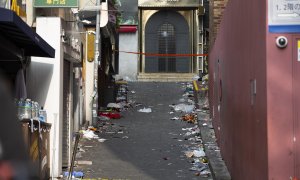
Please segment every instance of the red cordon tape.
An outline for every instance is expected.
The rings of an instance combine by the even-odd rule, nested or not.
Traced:
[[[167,57],[184,57],[199,56],[208,56],[208,54],[160,54],[152,53],[148,53],[134,52],[122,51],[114,50],[116,51],[124,53],[135,54],[143,55],[148,56],[152,56]]]

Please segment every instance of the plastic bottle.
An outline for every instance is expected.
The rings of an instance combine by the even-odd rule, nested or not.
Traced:
[[[17,111],[18,115],[17,113],[19,120],[22,120],[24,118],[25,110],[25,103],[24,98],[23,100],[22,98],[17,101],[17,105],[18,113]]]
[[[42,106],[39,112],[39,117],[40,121],[47,122],[47,114],[43,107]]]
[[[39,109],[40,111],[39,103],[37,101],[35,104],[36,113],[35,111],[35,116],[38,120],[39,116]]]
[[[36,116],[35,117],[36,111],[35,103],[33,100],[31,103],[31,108],[32,106],[31,111],[31,116],[34,120]]]
[[[72,173],[72,177],[78,178],[82,178],[84,175],[84,173],[83,172],[79,172],[73,171]],[[69,172],[64,172],[64,176],[67,177],[69,176]]]
[[[24,114],[23,118],[26,119],[31,119],[32,117],[32,103],[30,99],[26,99],[24,109]]]

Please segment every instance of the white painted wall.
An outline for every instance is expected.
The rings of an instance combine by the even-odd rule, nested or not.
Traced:
[[[33,57],[29,68],[27,74],[27,83],[28,93],[29,97],[35,101],[39,102],[47,111],[48,119],[47,121],[52,124],[50,135],[50,165],[51,173],[54,172],[54,177],[58,177],[61,173],[62,165],[62,126],[63,104],[63,53],[61,41],[61,31],[62,27],[61,19],[56,17],[38,17],[36,20],[36,30],[39,35],[55,49],[55,58],[47,58]],[[54,163],[54,167],[55,168],[51,169],[52,163]],[[56,113],[57,117],[54,117]]]
[[[92,62],[87,61],[87,57],[86,60],[86,73],[85,90],[85,105],[86,111],[85,113],[86,117],[86,121],[88,121],[91,126],[92,122],[93,116],[92,110],[93,104],[93,95],[92,97],[94,90],[94,75],[95,65],[94,61]]]
[[[119,57],[119,73],[118,78],[128,79],[127,78],[134,81],[137,80],[138,66],[138,55],[134,54],[129,54],[120,52]],[[119,47],[120,51],[138,52],[138,32],[134,33],[120,33],[119,38]]]

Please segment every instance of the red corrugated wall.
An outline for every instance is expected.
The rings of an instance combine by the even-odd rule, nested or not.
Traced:
[[[266,78],[266,59],[267,55],[266,48],[266,0],[230,0],[226,8],[214,47],[211,51],[209,59],[210,73],[210,83],[211,87],[210,96],[212,114],[219,145],[220,145],[222,154],[234,180],[264,180],[268,179],[268,160],[267,137],[267,101]],[[256,97],[251,95],[251,83],[256,79],[257,91]]]
[[[283,180],[293,178],[300,178],[300,94],[300,62],[298,58],[298,42],[300,38],[300,34],[273,34],[268,32],[267,15],[267,0],[230,0],[225,12],[215,44],[210,54],[210,104],[216,132],[221,151],[233,178],[239,180]],[[279,49],[275,43],[277,36],[286,36],[289,42],[287,48]],[[254,80],[256,84],[256,96],[251,90]]]
[[[299,118],[298,112],[300,111],[299,98],[300,89],[298,87],[300,83],[300,75],[299,63],[293,55],[296,54],[297,42],[295,42],[296,36],[291,34],[285,34],[289,42],[288,47],[284,49],[277,48],[275,42],[277,37],[283,34],[268,34],[267,39],[267,80],[267,92],[268,114],[268,137],[269,159],[269,173],[270,179],[288,179],[291,177],[300,177],[299,170],[300,172],[299,160],[296,159],[299,154],[299,148],[297,149],[296,145],[300,143],[294,142],[294,138],[299,139],[299,135],[295,132],[299,132],[298,122]]]

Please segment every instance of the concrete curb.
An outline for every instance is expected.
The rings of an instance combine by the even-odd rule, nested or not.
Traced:
[[[209,166],[211,170],[213,179],[216,180],[231,180],[231,177],[226,165],[221,155],[220,149],[217,144],[216,139],[215,132],[213,127],[212,122],[209,117],[209,112],[207,111],[202,111],[197,114],[198,116],[198,125],[200,129],[200,134],[203,141],[204,147],[205,152],[209,162]],[[199,90],[199,82],[195,81],[193,81],[194,91],[194,96],[197,109],[201,109],[199,102],[201,102],[201,100],[199,96],[200,91]]]
[[[231,180],[231,177],[228,170],[226,165],[222,157],[218,146],[216,142],[215,133],[213,128],[212,127],[212,123],[207,121],[201,120],[198,119],[199,129],[200,127],[200,133],[203,141],[204,147],[205,152],[209,161],[209,165],[212,172],[212,175],[215,180]],[[198,117],[200,117],[201,116],[199,112]],[[203,124],[208,124],[204,126]]]

